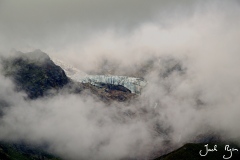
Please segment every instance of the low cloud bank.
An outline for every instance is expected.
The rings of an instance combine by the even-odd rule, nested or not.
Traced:
[[[165,27],[156,21],[145,23],[138,27],[133,32],[123,34],[116,32],[115,28],[94,35],[85,42],[76,41],[76,43],[66,44],[61,50],[48,47],[42,49],[53,56],[72,64],[79,69],[85,72],[99,74],[110,73],[116,75],[124,75],[144,77],[148,82],[141,95],[129,104],[121,103],[113,103],[109,106],[96,100],[92,97],[63,93],[51,98],[40,99],[32,101],[26,101],[22,98],[24,93],[15,93],[13,83],[1,75],[0,80],[0,98],[8,103],[9,107],[3,107],[3,115],[0,120],[0,139],[7,141],[17,141],[21,140],[35,144],[48,144],[48,149],[68,159],[113,159],[132,158],[143,159],[157,153],[163,152],[170,147],[175,147],[200,139],[196,138],[202,135],[216,135],[225,140],[233,140],[239,144],[238,136],[240,132],[240,128],[238,124],[240,111],[239,87],[240,77],[239,67],[240,49],[239,43],[240,39],[240,15],[239,2],[226,2],[199,9],[192,16],[182,19],[180,23],[175,19]]]

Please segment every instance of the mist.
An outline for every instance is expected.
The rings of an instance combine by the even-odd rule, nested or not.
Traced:
[[[240,78],[240,61],[240,31],[240,6],[239,1],[157,1],[140,1],[122,2],[103,0],[97,2],[81,1],[48,1],[35,2],[26,0],[19,2],[1,0],[0,5],[0,44],[1,55],[8,56],[9,51],[13,48],[24,52],[40,49],[49,54],[50,57],[60,59],[86,73],[104,74],[104,67],[108,68],[111,75],[141,76],[149,83],[137,98],[129,103],[120,103],[114,102],[109,105],[98,101],[94,97],[77,95],[64,92],[50,98],[43,98],[32,101],[24,100],[25,93],[17,93],[10,79],[0,76],[0,99],[6,101],[10,106],[3,108],[3,116],[0,120],[0,140],[15,142],[22,141],[36,145],[48,144],[47,150],[68,159],[122,159],[126,158],[151,159],[153,153],[161,155],[186,143],[198,141],[198,137],[202,135],[216,135],[225,140],[232,140],[236,143],[240,143],[239,138],[240,128],[237,122],[240,120],[240,90],[239,86]],[[147,71],[139,73],[143,68]]]

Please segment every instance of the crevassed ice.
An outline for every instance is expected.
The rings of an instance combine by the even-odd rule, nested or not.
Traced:
[[[85,73],[72,66],[67,64],[62,61],[52,58],[55,64],[59,65],[65,72],[68,77],[75,81],[83,83],[89,83],[95,86],[101,87],[103,83],[104,84],[119,85],[123,86],[131,91],[131,93],[133,93],[140,94],[143,87],[146,86],[147,82],[143,79],[141,78],[129,77],[125,76],[105,75],[88,75]]]
[[[117,85],[121,85],[130,90],[132,94],[133,93],[137,93],[137,94],[141,93],[142,88],[147,84],[147,82],[141,78],[130,77],[124,76],[123,76],[105,75],[89,75],[83,78],[75,79],[77,81],[84,83],[89,83],[96,86],[101,86],[101,84],[108,84]]]

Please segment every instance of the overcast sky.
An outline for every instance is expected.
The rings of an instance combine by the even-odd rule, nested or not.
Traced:
[[[192,15],[194,10],[200,5],[200,1],[182,0],[126,0],[122,1],[116,0],[54,0],[40,0],[42,1],[24,0],[19,1],[11,0],[0,0],[0,43],[9,48],[28,47],[42,47],[50,45],[58,47],[60,45],[76,40],[83,40],[87,37],[96,32],[101,32],[109,29],[110,28],[115,30],[118,32],[130,32],[146,22],[158,22],[162,25],[167,22],[168,19],[178,19],[183,17]]]
[[[199,0],[120,0],[45,0],[38,1],[34,0],[23,0],[19,1],[13,0],[0,0],[0,52],[5,52],[14,49],[22,51],[31,51],[35,49],[40,49],[50,55],[60,56],[70,60],[67,61],[76,64],[81,62],[76,61],[76,56],[83,55],[86,49],[91,50],[84,55],[86,59],[88,54],[92,57],[97,55],[102,46],[106,46],[105,52],[111,48],[116,51],[114,45],[121,46],[117,44],[120,40],[126,43],[133,43],[132,36],[136,40],[136,35],[140,37],[143,32],[149,37],[143,39],[153,39],[152,45],[158,38],[162,38],[163,42],[158,44],[167,47],[166,43],[168,39],[172,39],[171,43],[178,39],[182,40],[188,36],[183,32],[192,30],[194,26],[201,29],[208,28],[209,25],[220,25],[216,23],[220,19],[226,19],[229,21],[224,23],[223,30],[225,30],[224,26],[230,23],[236,23],[239,16],[239,0],[228,1],[220,0],[207,0],[203,1]],[[155,31],[148,29],[144,26],[155,26]],[[172,34],[176,34],[171,38],[168,35],[164,38],[166,32]],[[160,33],[156,36],[157,29],[161,29],[164,33]],[[112,53],[111,54],[118,56],[124,53]],[[188,25],[187,27],[183,27],[185,31],[181,31],[181,26]],[[92,62],[85,61],[88,64],[92,64]],[[197,31],[193,31],[197,34],[201,34]],[[237,28],[233,24],[232,28]],[[221,27],[217,26],[216,30]],[[178,33],[173,33],[177,30]]]

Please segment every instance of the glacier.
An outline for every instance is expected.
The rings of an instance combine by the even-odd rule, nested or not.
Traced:
[[[140,78],[130,77],[124,76],[106,75],[89,75],[83,78],[75,79],[77,81],[84,83],[89,83],[95,86],[101,87],[104,84],[119,85],[123,86],[131,91],[131,93],[140,94],[143,87],[146,86],[147,82],[144,79]]]
[[[67,64],[62,61],[52,58],[55,64],[59,65],[65,72],[68,77],[77,82],[84,83],[89,83],[95,86],[100,87],[101,87],[107,84],[114,85],[119,85],[123,86],[135,94],[140,94],[142,89],[147,85],[147,81],[146,81],[142,78],[130,77],[126,76],[106,75],[89,75]]]

